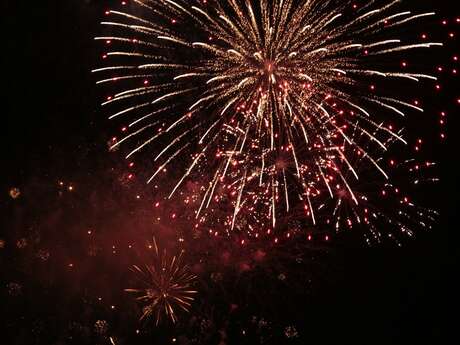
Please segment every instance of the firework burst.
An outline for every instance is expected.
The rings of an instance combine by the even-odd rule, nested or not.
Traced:
[[[163,0],[132,0],[129,11],[107,11],[108,20],[101,23],[111,29],[111,35],[95,38],[106,42],[112,49],[102,56],[107,65],[93,71],[102,76],[97,82],[116,90],[103,104],[112,119],[125,122],[124,136],[113,144],[113,148],[129,143],[133,149],[126,154],[128,159],[149,147],[156,168],[147,182],[155,181],[174,162],[180,166],[189,161],[167,197],[172,197],[188,179],[204,181],[196,207],[196,219],[204,219],[223,203],[232,206],[224,221],[227,233],[236,229],[240,215],[251,214],[256,221],[244,228],[250,237],[276,228],[279,215],[299,211],[314,225],[318,225],[326,202],[340,202],[345,194],[356,207],[365,207],[364,199],[353,188],[360,182],[362,165],[387,182],[390,176],[382,162],[391,142],[407,143],[401,130],[394,130],[388,120],[406,116],[410,112],[423,112],[421,106],[385,93],[377,94],[373,82],[380,79],[414,83],[437,80],[431,75],[380,67],[378,62],[408,51],[442,46],[437,42],[405,42],[398,34],[397,28],[434,15],[399,9],[401,1],[371,1],[359,8],[352,1],[242,0],[207,1]]]
[[[141,320],[154,319],[157,326],[164,318],[171,320],[174,324],[178,319],[177,314],[178,310],[188,311],[194,299],[194,295],[198,292],[192,288],[193,283],[196,278],[189,270],[188,266],[183,263],[183,251],[180,255],[170,257],[165,250],[160,252],[154,239],[152,247],[154,251],[154,257],[152,265],[146,265],[144,270],[137,266],[133,266],[133,271],[136,273],[138,280],[145,286],[141,289],[125,289],[125,291],[137,294],[137,300],[144,304]]]

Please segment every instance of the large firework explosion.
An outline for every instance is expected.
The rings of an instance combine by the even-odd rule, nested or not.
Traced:
[[[209,184],[226,155],[224,136],[233,144],[230,131],[213,144],[169,199],[167,198],[202,148],[193,132],[186,135],[191,144],[180,153],[146,186],[146,182],[170,155],[167,150],[157,161],[152,160],[180,133],[177,126],[150,143],[126,161],[120,158],[148,140],[160,126],[155,125],[117,145],[124,137],[142,128],[142,124],[127,125],[154,110],[156,104],[168,109],[145,119],[144,127],[153,120],[169,124],[201,98],[186,94],[122,114],[111,120],[95,115],[94,78],[107,79],[143,73],[143,77],[102,82],[103,98],[128,90],[170,82],[194,86],[196,81],[172,78],[188,72],[136,68],[153,62],[148,57],[107,54],[111,52],[162,54],[186,66],[208,58],[210,53],[199,47],[187,48],[126,27],[104,25],[100,36],[136,39],[161,44],[163,49],[113,39],[91,42],[106,10],[105,21],[147,27],[151,25],[109,12],[106,4],[118,4],[111,8],[179,32],[190,41],[222,45],[222,40],[209,40],[188,16],[173,14],[174,24],[131,0],[85,1],[50,1],[45,3],[17,1],[7,4],[6,27],[12,27],[4,43],[7,58],[2,193],[2,224],[0,233],[1,297],[4,308],[0,343],[9,344],[288,344],[326,344],[367,343],[406,344],[421,340],[432,343],[450,343],[448,308],[454,299],[445,288],[452,285],[452,269],[458,261],[452,236],[455,230],[458,169],[450,166],[458,153],[454,134],[446,141],[448,116],[458,113],[459,30],[460,18],[456,2],[406,0],[381,14],[382,18],[407,10],[414,15],[435,8],[439,16],[428,16],[395,27],[391,18],[374,33],[350,36],[357,45],[400,38],[401,44],[443,42],[443,48],[409,50],[377,55],[346,51],[362,69],[436,75],[439,81],[346,74],[351,80],[331,85],[356,97],[351,100],[369,113],[369,117],[332,96],[322,104],[330,114],[338,113],[335,124],[369,156],[354,151],[339,131],[332,129],[330,140],[340,145],[351,166],[305,140],[298,124],[292,124],[295,153],[308,187],[316,225],[297,175],[292,150],[276,150],[279,136],[264,157],[262,186],[247,179],[236,216],[235,207],[246,165],[262,166],[257,148],[235,153],[224,180],[216,184],[208,207],[208,197],[199,211]],[[197,291],[187,313],[170,298],[177,321],[172,323],[163,297],[184,296],[180,290],[162,296],[151,277],[169,277],[153,247],[148,245],[153,235],[168,255],[167,263],[184,248],[180,267],[188,266],[196,279],[190,289]],[[371,0],[357,0],[342,11],[342,16],[327,25],[340,27],[385,3],[379,0],[362,10]],[[163,96],[145,94],[107,104],[107,116]],[[393,105],[408,116],[400,116],[391,110],[360,97],[398,98],[425,111]],[[216,103],[194,113],[192,119],[179,125],[192,127],[207,116],[217,119],[224,106]],[[190,11],[193,4],[220,22],[214,2],[206,4],[183,0],[178,4]],[[277,183],[278,201],[264,192],[272,175]],[[333,197],[319,171],[307,163],[316,157],[325,172]],[[137,67],[89,74],[88,70],[119,65]],[[385,146],[386,150],[363,131],[346,126],[345,118],[368,131]],[[369,124],[353,114],[359,114],[388,129],[406,141]],[[349,193],[339,174],[327,166],[328,159],[339,168],[354,194]],[[262,20],[259,4],[251,0],[255,18]],[[441,216],[418,206],[435,204]],[[372,248],[362,245],[362,239],[383,244]],[[244,118],[237,110],[242,101],[226,110]],[[282,169],[285,169],[289,206],[288,211]],[[308,129],[309,136],[319,123],[313,119]],[[423,231],[422,226],[430,227],[436,217],[435,231]],[[218,122],[203,142],[217,134]],[[231,6],[222,9],[236,22]],[[200,135],[205,135],[209,127],[204,120]],[[275,228],[270,211],[275,200]],[[145,311],[150,322],[138,322]],[[257,206],[251,206],[249,195],[258,200]],[[389,179],[368,159],[370,155]],[[113,153],[108,154],[104,144],[108,141]],[[94,66],[100,48],[102,61]],[[428,186],[440,176],[443,183]],[[172,284],[162,284],[164,291],[170,291]],[[248,132],[248,141],[254,141],[254,132]],[[224,152],[212,162],[217,149]],[[417,234],[416,242],[404,237]],[[275,82],[280,83],[277,65]],[[247,11],[244,0],[237,2]],[[254,164],[244,158],[249,154]]]
[[[103,56],[104,66],[94,70],[100,78],[97,83],[107,85],[113,93],[103,104],[111,119],[125,122],[122,139],[114,139],[112,149],[122,145],[132,146],[125,158],[130,159],[144,150],[153,154],[154,170],[148,179],[148,183],[159,183],[160,175],[178,176],[166,197],[170,199],[178,193],[183,197],[182,186],[189,181],[198,181],[200,185],[195,194],[197,223],[203,223],[226,210],[217,223],[225,225],[212,232],[216,237],[237,230],[252,238],[278,232],[283,226],[278,220],[287,213],[318,227],[340,228],[353,222],[365,224],[371,233],[367,238],[379,239],[382,235],[370,218],[389,219],[389,214],[369,209],[366,193],[381,193],[381,184],[392,186],[386,154],[395,143],[408,144],[403,132],[391,123],[414,112],[424,112],[419,103],[391,94],[392,86],[378,92],[374,83],[380,80],[414,84],[432,82],[436,77],[416,71],[408,72],[404,63],[395,68],[383,63],[408,51],[443,46],[437,42],[407,42],[400,37],[398,28],[407,27],[435,13],[420,13],[401,8],[402,1],[371,1],[361,7],[350,1],[291,0],[259,1],[226,0],[222,1],[134,0],[124,4],[128,11],[109,10],[103,25],[109,27],[110,34],[95,39],[105,41],[110,49]],[[411,216],[433,217],[431,211],[422,212],[404,197],[391,211],[400,216],[407,212],[397,208],[410,204],[416,212]],[[402,220],[385,222],[385,231],[411,232]],[[353,211],[343,224],[340,209],[347,203]]]

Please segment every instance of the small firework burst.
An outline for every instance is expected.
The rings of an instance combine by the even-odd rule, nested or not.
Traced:
[[[16,245],[18,249],[24,249],[28,244],[28,242],[26,238],[21,238],[16,241]]]
[[[47,261],[48,260],[50,256],[50,252],[48,250],[44,249],[40,249],[36,254],[36,257],[43,261]]]
[[[18,199],[20,197],[21,193],[20,189],[18,188],[11,188],[9,192],[10,197],[13,199]]]
[[[108,322],[105,320],[97,320],[94,325],[94,330],[97,335],[104,335],[108,332],[109,326]]]
[[[137,300],[144,304],[141,320],[147,320],[153,318],[157,326],[164,319],[169,319],[174,323],[178,320],[177,311],[182,310],[188,312],[195,295],[197,293],[192,286],[196,278],[190,271],[187,265],[183,263],[183,251],[177,256],[170,256],[165,250],[159,251],[155,238],[153,241],[154,257],[150,265],[145,265],[144,269],[134,265],[133,270],[136,274],[138,279],[144,286],[139,289],[125,289],[125,291],[134,293],[138,295]]]
[[[15,297],[21,295],[22,291],[22,285],[16,282],[11,282],[6,285],[6,286],[8,293],[10,296],[14,296]]]
[[[288,326],[287,328],[286,326],[284,333],[287,338],[298,338],[299,336],[297,329],[293,326]]]

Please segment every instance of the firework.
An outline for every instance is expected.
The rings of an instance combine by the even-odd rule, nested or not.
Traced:
[[[14,199],[18,199],[20,197],[21,193],[19,189],[17,188],[11,188],[9,192],[10,197]]]
[[[401,132],[393,128],[388,120],[406,116],[410,112],[424,112],[419,105],[386,93],[378,94],[373,83],[380,79],[414,83],[437,80],[434,76],[379,63],[408,51],[443,46],[437,42],[407,42],[396,34],[399,26],[408,26],[435,13],[418,13],[399,9],[401,1],[371,1],[360,7],[349,1],[243,0],[205,1],[175,0],[132,0],[129,11],[107,11],[108,20],[101,23],[110,28],[110,35],[95,38],[106,42],[110,50],[103,55],[104,66],[93,71],[102,77],[96,83],[109,86],[113,93],[103,104],[112,119],[123,122],[123,138],[114,138],[111,150],[125,144],[131,145],[127,160],[148,148],[156,167],[147,182],[152,183],[172,166],[184,168],[167,197],[172,198],[188,180],[202,181],[196,208],[197,222],[214,217],[216,209],[224,209],[227,215],[216,222],[225,225],[225,233],[240,229],[253,238],[276,229],[279,216],[285,214],[300,214],[314,225],[321,225],[326,202],[341,202],[345,193],[356,207],[366,208],[354,189],[362,178],[357,163],[387,182],[391,177],[382,161],[392,142],[408,143]]]
[[[165,250],[160,252],[154,239],[152,247],[154,251],[154,258],[151,265],[146,265],[144,270],[137,266],[133,266],[133,270],[137,275],[138,280],[142,283],[144,287],[140,289],[125,289],[125,291],[134,293],[138,295],[137,300],[144,305],[141,320],[154,318],[156,326],[165,318],[171,320],[174,324],[178,319],[177,313],[179,309],[188,311],[196,293],[192,286],[196,277],[190,273],[188,266],[183,263],[183,251],[180,255],[170,257]]]
[[[413,237],[415,228],[431,229],[438,216],[438,212],[432,209],[419,206],[410,197],[412,191],[420,185],[425,185],[438,182],[439,178],[433,177],[436,164],[428,161],[420,161],[416,159],[408,159],[401,162],[389,161],[389,165],[392,166],[392,179],[380,181],[373,180],[366,164],[363,164],[364,157],[357,155],[353,161],[355,169],[363,178],[353,184],[353,195],[347,193],[344,183],[338,183],[333,186],[335,198],[325,200],[319,207],[322,211],[324,223],[329,224],[337,232],[358,227],[365,228],[364,238],[368,244],[381,243],[388,238],[401,247],[400,235]],[[384,144],[390,148],[394,143],[390,140]],[[377,162],[383,162],[383,158],[379,157]],[[379,229],[387,229],[383,234]],[[353,173],[348,172],[345,177]]]

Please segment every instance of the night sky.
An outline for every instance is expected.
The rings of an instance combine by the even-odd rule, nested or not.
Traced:
[[[117,130],[100,110],[101,90],[97,88],[91,70],[100,64],[101,46],[92,38],[100,33],[99,23],[111,1],[74,0],[2,1],[2,21],[5,25],[2,43],[3,118],[0,212],[0,279],[1,321],[0,344],[122,344],[191,344],[193,339],[203,344],[449,344],[457,322],[458,287],[455,283],[458,267],[458,143],[456,119],[460,109],[456,100],[460,97],[458,77],[444,77],[442,95],[429,100],[433,109],[448,111],[447,140],[438,141],[437,115],[425,124],[418,124],[429,138],[427,151],[439,162],[440,182],[422,197],[431,201],[441,215],[433,230],[419,232],[400,247],[389,245],[369,247],[354,238],[314,244],[302,249],[303,270],[294,269],[295,260],[281,255],[279,260],[269,259],[250,275],[231,265],[204,270],[205,255],[200,259],[192,257],[194,271],[200,278],[199,296],[190,313],[184,315],[180,324],[156,327],[152,324],[139,322],[140,308],[124,289],[134,283],[129,267],[146,258],[140,247],[152,239],[151,195],[142,181],[126,182],[129,169],[122,155],[108,150],[108,142]],[[447,44],[439,60],[452,66],[452,55],[460,53],[458,38],[448,40],[449,31],[460,37],[460,25],[454,23],[460,12],[453,1],[408,1],[416,9],[433,8],[440,14],[431,26]],[[183,229],[183,225],[162,223],[153,225],[166,246],[173,241],[167,226]],[[245,261],[244,254],[228,248],[241,268]],[[299,334],[289,339],[286,335],[288,327],[294,327]],[[445,18],[451,21],[446,29],[438,23]],[[201,320],[211,320],[212,325],[204,329]],[[16,199],[11,196],[12,187],[21,193]],[[260,327],[262,318],[269,326]]]

